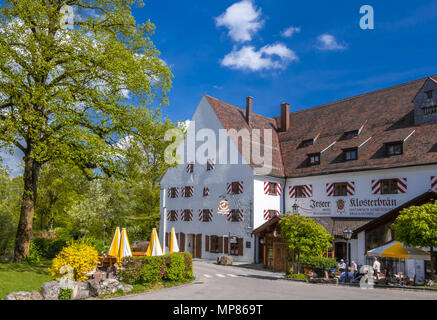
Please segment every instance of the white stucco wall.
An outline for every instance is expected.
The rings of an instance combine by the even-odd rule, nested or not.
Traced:
[[[202,128],[210,128],[216,132],[217,144],[214,170],[206,171],[206,164],[194,163],[194,173],[186,173],[186,163],[182,164],[175,168],[170,168],[161,181],[161,188],[179,187],[179,194],[178,198],[166,198],[166,210],[178,210],[179,217],[178,221],[165,221],[166,232],[170,232],[173,226],[177,233],[192,234],[202,234],[202,258],[215,259],[221,254],[205,252],[205,235],[215,235],[220,236],[229,235],[244,238],[244,256],[234,256],[235,261],[253,261],[254,243],[254,238],[250,235],[253,229],[253,196],[254,192],[253,183],[253,169],[240,158],[239,164],[228,165],[219,163],[227,153],[238,152],[234,144],[228,138],[227,149],[218,145],[219,129],[224,129],[206,99],[202,98],[189,126],[187,136],[194,133],[194,137]],[[218,201],[225,198],[230,202],[230,209],[245,208],[244,222],[233,222],[227,221],[227,217],[217,213]],[[238,195],[227,195],[227,182],[243,181],[243,193]],[[214,212],[212,222],[205,222],[199,221],[199,212],[203,209],[210,209]],[[181,197],[181,190],[182,186],[194,186],[194,196],[187,198]],[[193,220],[186,222],[181,220],[181,212],[185,209],[193,209]],[[160,238],[162,243],[164,236],[164,230],[163,209],[161,208]],[[209,196],[203,197],[203,187],[209,187]],[[196,151],[203,142],[196,142]],[[250,248],[246,248],[247,240],[251,242]],[[180,154],[183,146],[178,147],[178,153]],[[186,251],[188,249],[186,240]]]
[[[431,176],[437,176],[437,165],[431,165],[427,166],[420,166],[390,169],[365,171],[360,172],[335,174],[309,177],[287,179],[286,192],[287,196],[286,203],[286,211],[293,211],[292,207],[295,202],[301,207],[298,211],[301,215],[313,216],[343,217],[360,218],[374,218],[378,217],[427,191],[431,188]],[[372,194],[372,180],[387,179],[392,178],[407,178],[407,192],[387,195],[376,195]],[[326,184],[337,182],[355,182],[355,195],[351,195],[340,197],[328,196],[326,190]],[[309,198],[290,198],[288,195],[289,187],[297,185],[312,185],[313,191],[313,196]],[[345,206],[344,210],[338,210],[336,201],[341,199],[345,201]],[[390,205],[378,205],[375,201],[371,203],[372,200],[378,200],[378,199]],[[365,201],[369,200],[367,204],[351,205],[363,200]]]
[[[274,177],[256,176],[254,180],[254,230],[269,220],[264,219],[264,210],[276,210],[283,214],[283,206],[284,180]],[[268,182],[277,183],[281,185],[281,195],[271,195],[265,194],[264,189],[264,182]]]

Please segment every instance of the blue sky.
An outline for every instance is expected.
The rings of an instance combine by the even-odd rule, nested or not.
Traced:
[[[144,8],[136,8],[133,13],[139,23],[150,19],[156,26],[156,32],[152,39],[175,76],[170,94],[170,106],[164,110],[164,114],[174,121],[190,119],[204,93],[244,108],[245,96],[254,96],[254,112],[269,116],[278,116],[281,102],[289,102],[292,111],[310,107],[427,76],[437,74],[437,43],[435,33],[437,26],[437,1],[353,1],[285,1],[276,0],[214,1],[208,0],[200,1],[148,0]],[[362,30],[358,24],[362,16],[359,12],[361,5],[371,5],[374,10],[374,30]]]

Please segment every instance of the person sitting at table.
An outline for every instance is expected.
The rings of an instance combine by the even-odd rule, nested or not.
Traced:
[[[338,264],[339,271],[345,271],[346,269],[346,265],[343,259],[342,258]]]
[[[343,272],[340,276],[340,280],[343,284],[344,283],[347,281],[345,280],[349,280],[350,283],[353,283],[354,277],[354,275],[350,267],[348,271],[349,272]]]

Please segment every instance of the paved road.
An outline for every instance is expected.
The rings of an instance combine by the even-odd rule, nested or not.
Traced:
[[[283,300],[294,299],[298,300],[317,299],[341,300],[346,299],[350,300],[383,299],[403,300],[418,299],[428,299],[437,300],[437,292],[431,292],[391,289],[376,289],[366,290],[356,287],[349,287],[330,285],[312,284],[290,281],[281,279],[284,274],[249,268],[243,266],[223,266],[217,265],[211,261],[197,260],[193,265],[196,279],[193,283],[179,287],[171,288],[153,292],[116,298],[117,299],[142,300],[231,300],[239,299],[244,300]]]

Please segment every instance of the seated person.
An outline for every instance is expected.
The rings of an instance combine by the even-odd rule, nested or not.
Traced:
[[[338,264],[339,271],[345,271],[346,269],[346,265],[343,259],[342,258]]]
[[[354,281],[354,275],[351,269],[349,267],[348,273],[347,271],[347,275],[346,272],[343,272],[340,276],[340,281],[343,283],[345,283],[347,279],[351,283],[355,282]]]

